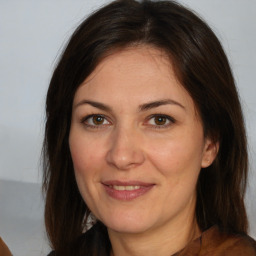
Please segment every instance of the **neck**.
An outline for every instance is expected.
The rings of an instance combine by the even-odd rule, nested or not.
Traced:
[[[191,241],[200,236],[201,233],[197,223],[194,217],[182,222],[181,225],[177,225],[177,223],[171,225],[168,223],[160,228],[140,233],[122,233],[111,230],[108,230],[111,243],[112,247],[112,251],[111,256],[116,256],[120,255],[125,256],[145,256],[143,255],[151,256],[155,255],[168,256],[173,254],[181,250]]]

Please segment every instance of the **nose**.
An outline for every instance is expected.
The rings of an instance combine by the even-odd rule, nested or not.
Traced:
[[[106,161],[111,165],[120,170],[126,170],[137,167],[145,161],[144,153],[142,147],[141,138],[132,128],[131,130],[119,128],[114,131],[111,137],[110,147],[107,153],[106,157]]]

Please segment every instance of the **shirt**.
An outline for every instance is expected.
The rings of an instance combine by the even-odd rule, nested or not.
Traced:
[[[219,226],[214,226],[203,232],[200,237],[190,242],[185,248],[171,256],[256,256],[256,241],[251,238],[251,237],[247,235],[233,234],[228,234],[220,231]],[[56,256],[55,252],[51,252],[48,256]],[[92,236],[95,231],[93,227],[90,231]],[[86,250],[82,250],[85,252],[82,256],[86,256]],[[160,254],[156,256],[161,256]]]
[[[217,226],[214,226],[202,233],[201,237],[198,238],[189,243],[184,249],[179,252],[174,254],[173,256],[256,256],[256,241],[250,237],[245,235],[233,234],[228,234],[221,232]]]

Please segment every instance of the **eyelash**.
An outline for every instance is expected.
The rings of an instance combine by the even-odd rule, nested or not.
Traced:
[[[94,129],[99,129],[104,127],[106,125],[104,124],[96,125],[94,124],[95,125],[89,124],[87,123],[89,119],[94,117],[98,118],[96,117],[103,118],[105,122],[106,119],[109,123],[110,123],[107,118],[103,115],[99,114],[92,114],[87,116],[86,116],[81,119],[81,123],[85,125],[85,127],[91,128]]]
[[[162,129],[170,127],[170,126],[176,122],[176,120],[170,116],[169,115],[161,114],[154,114],[152,115],[147,118],[147,122],[149,122],[151,119],[156,118],[162,118],[166,119],[167,122],[168,120],[168,124],[158,125],[157,124],[149,125],[150,126],[155,129]]]
[[[99,129],[103,128],[107,125],[111,124],[111,123],[104,115],[98,114],[92,114],[87,116],[86,116],[81,119],[81,122],[85,127],[95,129]],[[160,125],[154,124],[149,124],[147,125],[154,129],[162,129],[167,128],[176,122],[176,120],[170,116],[163,114],[154,114],[150,116],[146,119],[147,124],[151,119],[156,118],[163,118],[169,123],[167,124]],[[103,122],[107,121],[109,123],[107,124],[103,124],[95,125],[97,124],[91,125],[93,124],[88,124],[88,120],[93,117],[98,118],[96,117],[103,118]]]

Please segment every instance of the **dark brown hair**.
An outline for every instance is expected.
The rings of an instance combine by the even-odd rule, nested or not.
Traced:
[[[79,193],[74,175],[73,166],[68,141],[71,119],[72,104],[75,92],[79,86],[95,68],[102,58],[114,50],[135,45],[149,45],[165,51],[174,66],[176,74],[181,83],[192,97],[203,122],[205,136],[209,136],[220,144],[219,151],[216,159],[210,167],[201,170],[197,187],[197,195],[196,216],[200,229],[205,230],[216,223],[223,230],[227,232],[247,233],[247,220],[243,197],[245,190],[247,174],[247,148],[244,124],[240,103],[231,70],[228,61],[220,43],[210,28],[196,14],[173,1],[148,1],[120,0],[113,2],[94,13],[84,21],[80,25],[73,34],[54,71],[48,91],[46,103],[46,121],[44,147],[44,176],[43,187],[46,194],[45,217],[46,229],[53,248],[61,255],[68,252],[73,244],[73,254],[78,256],[82,246],[86,248],[87,255],[108,255],[110,245],[105,226],[100,223],[96,224],[97,232],[93,234],[91,230],[84,235],[83,242],[77,238],[83,233],[88,216],[90,212]]]

